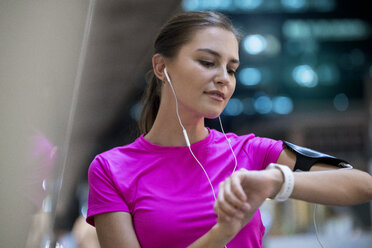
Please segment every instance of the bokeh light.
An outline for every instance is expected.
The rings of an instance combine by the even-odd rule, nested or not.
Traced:
[[[267,114],[271,112],[273,105],[273,104],[271,100],[268,96],[264,95],[257,97],[254,101],[254,107],[257,112],[261,114]]]
[[[291,113],[293,110],[293,102],[291,98],[284,96],[276,96],[278,97],[274,97],[272,101],[273,105],[273,110],[275,113],[283,115]]]
[[[346,94],[342,93],[335,95],[333,102],[334,106],[337,110],[342,112],[347,110],[349,106],[349,99]]]
[[[252,10],[257,8],[262,4],[263,0],[235,0],[234,2],[236,7],[237,7],[244,10]]]
[[[243,43],[244,50],[249,54],[254,55],[262,53],[265,49],[267,45],[267,41],[266,40],[263,36],[258,34],[253,34],[255,35],[249,35],[244,38]]]
[[[318,77],[315,71],[308,65],[300,65],[296,67],[295,67],[292,72],[292,76],[295,82],[304,87],[310,87],[308,88],[315,87],[318,83]]]
[[[182,6],[184,10],[189,11],[193,11],[198,9],[199,5],[199,0],[183,0],[182,2]]]
[[[350,19],[328,20],[324,19],[310,20],[293,19],[285,21],[282,27],[282,31],[284,36],[289,39],[297,39],[305,41],[310,38],[318,40],[343,40],[341,41],[350,40],[362,40],[366,38],[369,34],[369,25],[365,21],[357,19]]]
[[[253,86],[259,84],[262,78],[261,71],[256,68],[251,68],[248,67],[241,69],[238,76],[239,80],[243,85],[248,86]]]
[[[281,50],[281,44],[278,38],[273,35],[269,34],[267,35],[264,36],[264,37],[266,40],[266,44],[267,42],[266,48],[264,51],[265,54],[273,56],[279,54]]]
[[[218,11],[224,10],[231,9],[232,5],[232,0],[183,0],[182,3],[182,8],[187,11],[204,10],[220,10]]]
[[[282,27],[282,31],[284,35],[285,36],[290,39],[306,39],[311,37],[311,35],[312,35],[310,26],[304,21],[300,20],[289,20],[285,21]]]
[[[235,98],[231,98],[225,108],[223,112],[224,115],[235,116],[236,116],[240,115],[243,111],[244,107],[242,101],[239,99]]]
[[[282,4],[284,8],[294,11],[301,9],[306,7],[307,3],[307,1],[305,0],[281,0],[281,4]]]

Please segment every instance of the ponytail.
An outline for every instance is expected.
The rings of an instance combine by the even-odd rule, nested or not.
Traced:
[[[147,87],[143,96],[142,103],[142,109],[139,121],[139,129],[141,133],[148,133],[153,125],[159,109],[160,104],[161,92],[162,83],[154,74],[151,69],[147,74]]]

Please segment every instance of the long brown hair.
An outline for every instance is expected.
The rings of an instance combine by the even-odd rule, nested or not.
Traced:
[[[206,11],[194,11],[181,13],[170,18],[163,27],[162,27],[155,40],[154,45],[155,54],[158,53],[168,58],[172,58],[176,56],[181,47],[192,39],[195,31],[208,27],[219,27],[232,32],[239,40],[240,34],[233,26],[230,20],[224,15],[218,12]],[[141,133],[147,133],[152,127],[158,112],[160,104],[162,83],[154,74],[152,69],[147,74],[147,86],[142,101],[142,109],[139,121],[139,128]]]

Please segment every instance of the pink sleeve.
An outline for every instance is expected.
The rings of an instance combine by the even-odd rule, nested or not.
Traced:
[[[254,169],[259,170],[264,170],[271,163],[276,163],[279,156],[283,149],[284,149],[283,142],[267,138],[255,137],[249,142],[247,149],[248,154],[253,157],[253,161],[255,165]]]
[[[117,211],[121,211],[130,212],[128,207],[114,183],[112,177],[111,172],[105,160],[98,156],[92,161],[92,162],[89,168],[88,173],[89,192],[88,203],[88,208],[86,221],[90,224],[94,226],[94,215],[109,212]]]

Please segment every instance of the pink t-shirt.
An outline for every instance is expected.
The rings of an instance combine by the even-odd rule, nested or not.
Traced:
[[[166,147],[153,144],[148,141],[142,135],[131,144],[115,148],[97,155],[91,164],[88,172],[89,186],[89,193],[87,222],[94,225],[94,215],[115,211],[125,211],[131,214],[136,234],[142,248],[180,248],[186,247],[210,230],[216,224],[217,216],[213,211],[214,198],[208,181],[203,171],[192,156],[188,147]],[[231,174],[234,167],[234,158],[223,134],[211,128],[209,135],[204,139],[191,145],[192,150],[207,172],[217,195],[218,193],[218,184]],[[237,170],[244,168],[248,170],[264,170],[270,162],[276,162],[279,155],[283,148],[283,143],[272,139],[256,137],[252,134],[242,136],[238,136],[232,133],[227,133],[238,161]],[[264,229],[258,209],[253,218],[236,236],[228,245],[229,248],[248,247],[262,247],[262,238],[264,234]]]

